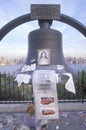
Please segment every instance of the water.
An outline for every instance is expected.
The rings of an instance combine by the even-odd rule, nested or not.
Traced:
[[[79,69],[80,73],[82,70],[86,71],[86,64],[71,64],[73,65],[69,65],[76,73]]]
[[[16,72],[19,68],[20,69],[22,65],[4,65],[0,66],[0,72],[2,73],[6,72],[5,73],[11,72],[10,73]]]
[[[20,69],[22,65],[2,65],[4,66],[0,66],[0,72],[2,73],[6,72],[5,73],[11,72],[10,73],[16,72],[19,68]],[[76,64],[78,65],[72,64],[73,65],[69,65],[76,73],[78,70],[81,71],[83,70],[86,71],[86,64]]]

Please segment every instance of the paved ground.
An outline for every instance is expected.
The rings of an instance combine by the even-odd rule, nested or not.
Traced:
[[[54,120],[49,123],[49,130],[56,130],[54,129],[63,130],[86,130],[86,111],[81,111],[77,112],[60,112],[60,116],[59,120]]]
[[[86,111],[80,111],[76,112],[60,112],[60,116],[59,120],[54,120],[50,121],[48,125],[47,124],[47,129],[50,130],[86,130]],[[0,130],[29,130],[29,125],[30,127],[34,126],[34,119],[33,117],[31,121],[31,119],[27,113],[0,113]]]

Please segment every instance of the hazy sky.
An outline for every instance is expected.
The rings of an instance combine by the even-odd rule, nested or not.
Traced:
[[[64,14],[65,14],[74,18],[86,26],[86,0],[0,0],[0,28],[1,28],[6,24],[12,20],[16,18],[25,14],[30,13],[30,5],[33,4],[60,4],[61,8],[61,13]],[[28,35],[30,31],[34,30],[39,28],[37,20],[32,22],[28,22],[19,26],[14,29],[4,37],[0,44],[0,57],[3,56],[9,57],[24,56],[26,57],[27,53],[28,43]],[[63,37],[63,48],[64,56],[75,56],[79,57],[81,56],[86,57],[86,39],[82,34],[72,27],[66,24],[59,22],[53,21],[53,23],[52,28],[58,30],[62,33]]]

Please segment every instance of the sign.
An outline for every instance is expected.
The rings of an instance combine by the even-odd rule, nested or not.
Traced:
[[[38,120],[43,119],[57,119],[59,118],[58,105],[57,95],[56,84],[56,79],[55,75],[56,77],[55,71],[51,70],[37,70],[35,71],[34,71],[32,79],[33,87],[33,91],[35,103],[36,116]]]
[[[56,5],[44,4],[32,4],[31,7],[31,19],[34,19],[32,20],[37,19],[49,19],[54,20],[52,19],[56,20],[54,19],[60,19],[60,5]]]

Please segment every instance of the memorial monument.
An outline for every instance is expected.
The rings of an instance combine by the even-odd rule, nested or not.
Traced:
[[[85,37],[86,35],[86,27],[82,24],[76,20],[68,16],[64,15],[60,13],[60,5],[46,5],[35,4],[31,5],[31,13],[20,17],[15,19],[3,27],[0,31],[0,40],[10,31],[17,26],[18,26],[23,23],[35,20],[38,20],[38,23],[40,28],[29,33],[28,38],[28,51],[25,63],[24,64],[17,73],[15,81],[19,82],[18,83],[18,86],[21,86],[22,83],[31,84],[33,88],[33,90],[35,106],[36,122],[37,130],[41,128],[37,128],[39,127],[46,126],[47,120],[50,119],[58,119],[59,117],[58,102],[58,97],[56,87],[59,83],[64,83],[65,85],[65,89],[75,94],[75,89],[73,79],[74,76],[75,78],[75,74],[73,71],[67,64],[64,57],[63,51],[62,40],[62,36],[61,32],[57,30],[51,29],[52,23],[53,25],[53,20],[60,21],[68,24],[72,26],[82,33]]]
[[[28,51],[26,60],[24,64],[18,73],[18,75],[16,76],[16,80],[20,86],[22,82],[32,84],[33,90],[34,100],[35,104],[36,124],[37,130],[42,128],[43,124],[42,121],[47,122],[48,119],[58,119],[59,117],[58,103],[58,99],[56,87],[58,83],[62,82],[65,83],[65,87],[67,90],[72,92],[75,93],[75,88],[74,86],[72,74],[74,74],[72,69],[68,67],[68,66],[65,61],[64,54],[63,56],[62,40],[62,36],[61,32],[58,31],[50,28],[53,22],[53,19],[60,19],[60,5],[31,5],[31,20],[38,19],[38,21],[40,28],[31,32],[30,33],[28,37]]]

